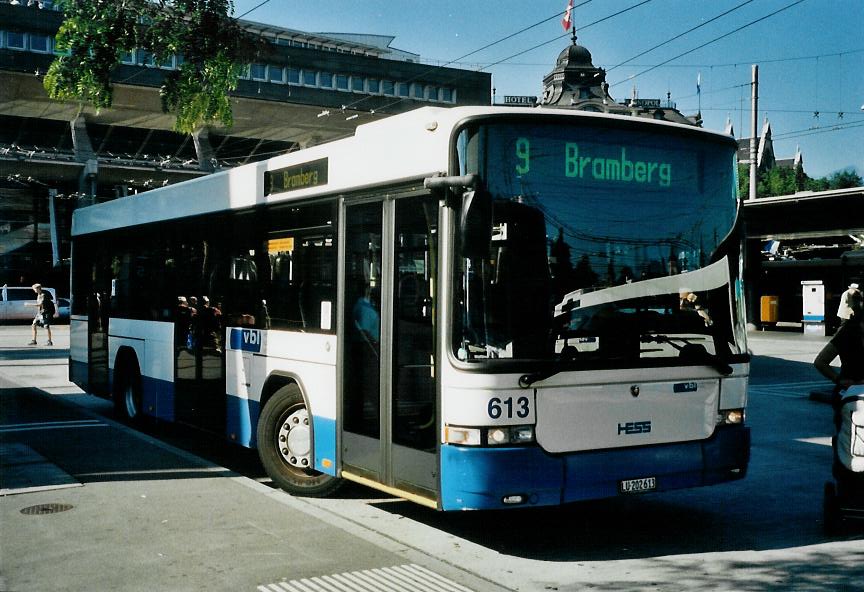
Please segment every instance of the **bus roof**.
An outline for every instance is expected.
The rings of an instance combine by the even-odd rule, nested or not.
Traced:
[[[353,136],[153,190],[76,210],[73,217],[72,235],[77,236],[120,228],[223,211],[251,208],[259,205],[297,200],[319,195],[334,195],[360,187],[373,186],[400,179],[416,179],[448,172],[448,147],[452,130],[466,119],[482,116],[572,117],[622,120],[634,124],[677,128],[729,140],[729,136],[686,125],[625,116],[560,109],[497,107],[425,107],[357,126]],[[296,174],[302,166],[326,159],[327,178],[326,183],[265,195],[265,171]]]

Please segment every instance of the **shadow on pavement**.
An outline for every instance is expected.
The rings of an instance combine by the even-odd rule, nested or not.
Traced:
[[[20,444],[28,447],[81,483],[225,477],[237,476],[232,471],[175,452],[116,424],[82,412],[75,406],[57,399],[35,388],[0,388],[0,443],[5,445]],[[38,486],[38,475],[28,474],[27,479]],[[14,484],[5,483],[4,488],[15,489]]]
[[[0,360],[18,360],[16,361],[29,360],[62,359],[64,364],[69,356],[69,348],[44,347],[40,346],[38,348],[34,347],[15,349],[4,348],[0,349]]]

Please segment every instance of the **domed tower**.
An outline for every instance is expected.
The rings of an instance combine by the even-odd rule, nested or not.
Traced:
[[[605,69],[594,67],[590,50],[576,43],[576,36],[574,31],[572,44],[560,53],[554,69],[542,79],[544,88],[541,106],[563,107],[596,112],[608,112],[614,103],[608,92]]]
[[[571,44],[560,53],[554,69],[543,78],[544,91],[539,107],[571,109],[615,114],[669,121],[691,125],[701,126],[702,120],[699,114],[689,117],[682,114],[668,96],[666,101],[659,99],[639,99],[635,89],[633,98],[625,102],[618,103],[610,96],[605,69],[594,67],[591,54],[588,49],[576,43],[576,35],[574,30]]]

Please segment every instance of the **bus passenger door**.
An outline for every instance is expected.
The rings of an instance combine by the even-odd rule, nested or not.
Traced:
[[[104,395],[109,393],[108,327],[109,314],[107,309],[110,299],[105,292],[96,290],[88,295],[88,385],[91,393]]]
[[[86,300],[88,324],[88,375],[87,382],[89,392],[102,396],[110,394],[108,337],[111,300],[115,294],[115,285],[109,274],[111,260],[105,250],[99,249],[97,253],[92,255],[95,259],[90,262],[84,276],[90,281],[86,289]]]
[[[430,500],[436,499],[437,481],[437,415],[434,363],[434,289],[437,270],[437,200],[427,195],[382,202],[370,202],[346,206],[344,210],[344,296],[342,300],[343,348],[341,382],[342,404],[342,471]]]

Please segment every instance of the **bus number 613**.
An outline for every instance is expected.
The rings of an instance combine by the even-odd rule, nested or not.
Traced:
[[[494,397],[490,399],[487,408],[488,416],[493,419],[499,419],[504,415],[506,410],[506,418],[513,418],[514,414],[514,406],[516,418],[525,418],[530,414],[529,399],[523,396],[515,400],[515,405],[512,396],[505,399]]]

